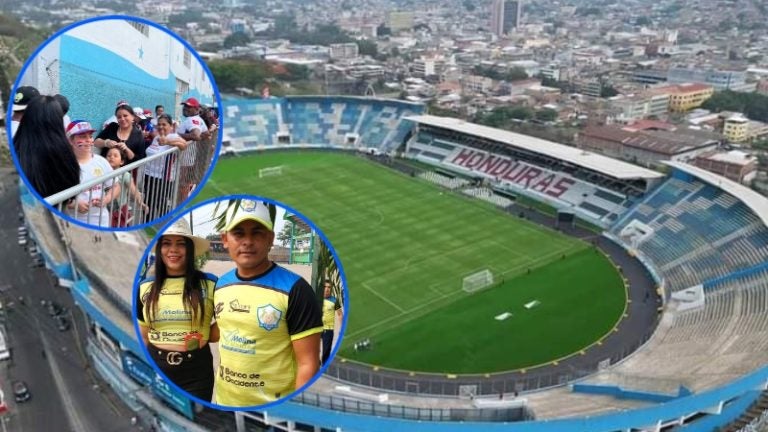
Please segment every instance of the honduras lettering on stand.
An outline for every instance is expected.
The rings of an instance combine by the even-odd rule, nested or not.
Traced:
[[[524,188],[528,188],[556,198],[560,197],[565,193],[576,183],[573,179],[518,161],[509,158],[471,149],[462,148],[450,158],[450,163],[469,170],[478,171],[496,179],[499,181],[512,183]]]

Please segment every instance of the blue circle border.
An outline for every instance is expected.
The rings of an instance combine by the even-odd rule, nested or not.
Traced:
[[[280,202],[260,196],[240,194],[236,195],[224,195],[203,201],[176,214],[157,233],[147,247],[138,265],[134,278],[132,297],[132,313],[131,317],[138,342],[146,361],[164,381],[175,390],[189,399],[210,408],[226,411],[248,411],[261,410],[283,404],[309,388],[317,380],[321,377],[334,359],[342,344],[346,329],[350,309],[349,294],[346,276],[341,262],[336,251],[327,237],[316,225],[305,216],[293,208]],[[158,367],[149,354],[147,347],[142,340],[139,324],[136,318],[138,292],[144,263],[146,263],[149,255],[153,250],[162,233],[167,229],[177,220],[196,209],[206,205],[231,199],[248,199],[262,201],[278,206],[298,217],[307,224],[317,233],[328,248],[338,267],[342,283],[341,291],[344,308],[342,323],[337,341],[328,360],[306,384],[288,395],[267,404],[245,407],[233,407],[220,405],[200,399],[183,390],[170,380]]]
[[[47,203],[31,185],[21,168],[15,151],[12,139],[11,122],[7,120],[6,129],[10,153],[15,167],[20,177],[31,194],[41,202],[51,212],[68,221],[82,227],[99,231],[134,231],[154,225],[170,218],[174,218],[189,203],[198,195],[212,173],[218,160],[223,138],[224,115],[219,115],[219,124],[217,142],[212,160],[204,176],[189,197],[168,213],[156,219],[143,224],[130,227],[101,227],[85,223],[69,216]],[[203,68],[212,86],[215,100],[219,111],[223,109],[222,100],[218,87],[210,70],[194,48],[185,40],[168,28],[147,19],[128,15],[106,15],[86,19],[69,25],[57,31],[36,48],[24,64],[17,77],[11,89],[11,95],[15,94],[28,68],[32,62],[46,46],[70,30],[92,22],[111,20],[132,21],[146,24],[167,34],[182,44],[195,58]],[[6,119],[11,119],[13,114],[12,103],[8,103]]]

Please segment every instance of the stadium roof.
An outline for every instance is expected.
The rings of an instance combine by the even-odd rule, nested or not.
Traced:
[[[664,177],[661,173],[580,149],[529,136],[467,122],[459,119],[426,115],[408,116],[404,119],[431,126],[443,128],[500,142],[522,149],[558,159],[622,180],[637,179],[654,179]]]
[[[703,181],[715,186],[732,195],[744,203],[759,216],[767,227],[768,225],[768,198],[738,183],[718,175],[692,165],[678,162],[666,161],[665,164],[695,176]]]

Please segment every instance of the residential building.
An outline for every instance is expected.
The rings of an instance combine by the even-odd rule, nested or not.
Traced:
[[[388,25],[392,32],[395,33],[403,30],[407,30],[411,29],[414,25],[414,16],[413,12],[405,11],[390,11],[389,16]]]
[[[423,77],[430,76],[441,75],[445,68],[446,62],[443,57],[423,57],[413,61],[411,68],[412,71],[415,76]]]
[[[493,86],[493,80],[489,78],[477,75],[467,75],[463,77],[461,82],[462,86],[462,90],[465,94],[468,93],[489,93]]]
[[[756,83],[746,83],[747,71],[724,70],[693,68],[687,68],[673,67],[668,70],[667,77],[667,81],[674,84],[679,83],[697,83],[710,84],[716,91],[729,90],[747,92],[756,90]]]
[[[331,44],[329,51],[330,58],[334,60],[343,59],[349,59],[358,57],[359,53],[359,46],[355,43],[340,43],[338,44]]]
[[[743,143],[750,142],[763,137],[768,136],[768,124],[762,122],[750,120],[739,114],[735,114],[725,119],[723,126],[723,134],[729,142],[736,143]]]
[[[708,99],[713,95],[714,91],[713,86],[709,85],[694,83],[686,83],[688,84],[673,85],[654,88],[649,91],[657,95],[665,94],[669,94],[669,112],[683,113],[699,107]]]
[[[757,174],[758,162],[757,158],[753,155],[743,151],[734,150],[729,152],[710,152],[702,154],[695,158],[694,165],[720,175],[737,182],[744,184],[750,184]]]
[[[658,94],[650,92],[638,94],[612,100],[611,104],[623,111],[616,120],[623,122],[631,122],[636,120],[643,119],[653,116],[658,118],[666,115],[669,109],[670,95],[666,93],[662,93]]]
[[[540,68],[540,74],[544,77],[558,81],[568,81],[570,76],[568,68],[562,66],[554,65],[550,65]]]

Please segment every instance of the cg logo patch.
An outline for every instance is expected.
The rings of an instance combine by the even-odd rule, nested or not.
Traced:
[[[23,93],[21,92],[17,92],[14,97],[14,103],[16,103],[20,102],[23,98]]]
[[[259,322],[259,326],[263,328],[268,331],[270,331],[277,328],[280,320],[282,316],[283,312],[273,306],[274,305],[269,304],[257,308],[257,317]]]

